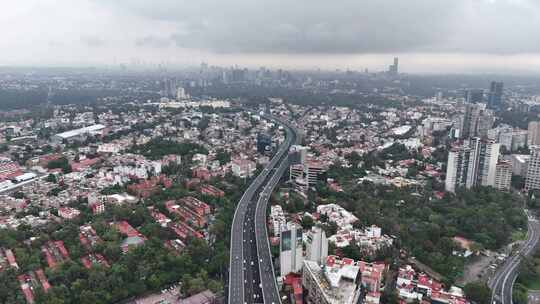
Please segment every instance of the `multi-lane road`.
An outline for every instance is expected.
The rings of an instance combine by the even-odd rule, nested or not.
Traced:
[[[508,258],[505,262],[497,271],[489,282],[489,286],[492,291],[492,303],[508,304],[512,304],[512,292],[513,286],[518,275],[518,268],[523,256],[528,256],[533,253],[540,239],[540,222],[526,211],[528,219],[528,231],[526,240],[515,254]]]
[[[288,152],[291,145],[295,143],[297,139],[295,130],[288,124],[273,117],[265,116],[265,118],[272,120],[282,126],[286,132],[285,140],[269,163],[253,181],[245,192],[237,206],[233,220],[231,231],[228,303],[233,304],[258,303],[279,304],[280,300],[275,278],[266,228],[266,212],[269,195],[277,184],[284,171],[288,168]]]

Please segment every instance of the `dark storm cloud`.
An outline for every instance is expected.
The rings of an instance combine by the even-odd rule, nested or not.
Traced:
[[[138,0],[119,0],[113,1],[95,0],[123,12],[158,21],[174,23],[178,32],[169,38],[179,47],[205,49],[220,53],[367,53],[410,52],[460,52],[523,53],[540,51],[540,40],[532,37],[540,37],[540,5],[534,0],[299,0],[199,0],[195,1],[169,0],[154,1]]]

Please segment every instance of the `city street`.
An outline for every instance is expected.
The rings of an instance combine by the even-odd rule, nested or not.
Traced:
[[[523,256],[528,256],[532,254],[540,239],[540,224],[536,218],[526,212],[528,219],[528,231],[526,240],[515,254],[508,258],[502,266],[497,271],[488,284],[492,291],[492,303],[512,304],[512,294],[513,286],[518,275],[519,264]]]
[[[266,117],[286,127],[286,139],[269,163],[251,184],[242,197],[236,209],[231,230],[231,249],[229,279],[229,303],[280,303],[279,293],[277,289],[266,228],[266,209],[270,192],[277,184],[282,175],[288,167],[288,153],[290,146],[296,142],[296,134],[292,128],[272,117]]]

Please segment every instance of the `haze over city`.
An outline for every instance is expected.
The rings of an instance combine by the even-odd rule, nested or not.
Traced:
[[[540,0],[20,0],[0,3],[0,304],[540,304],[540,30]]]
[[[168,64],[189,67],[203,61],[218,65],[237,65],[301,69],[359,69],[383,70],[390,57],[399,56],[402,60],[402,71],[410,73],[535,73],[540,71],[540,42],[535,37],[540,37],[540,2],[533,0],[453,0],[366,1],[345,0],[338,3],[318,0],[285,1],[281,0],[180,1],[168,0],[149,1],[59,0],[29,0],[2,3],[0,13],[0,25],[2,29],[0,66],[111,66],[122,63]]]

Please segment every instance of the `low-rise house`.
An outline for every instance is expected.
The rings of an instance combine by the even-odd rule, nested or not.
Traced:
[[[69,207],[62,207],[58,209],[58,214],[61,218],[68,219],[73,219],[79,216],[80,215],[80,211],[76,209]]]
[[[69,254],[67,250],[64,245],[64,241],[49,241],[42,246],[42,252],[44,255],[48,265],[51,268],[55,268],[61,263],[69,258]]]
[[[51,287],[51,286],[47,279],[43,270],[38,268],[37,270],[28,272],[29,273],[22,274],[17,277],[22,291],[27,303],[31,304],[35,303],[34,291],[39,288],[40,289],[47,293]]]

